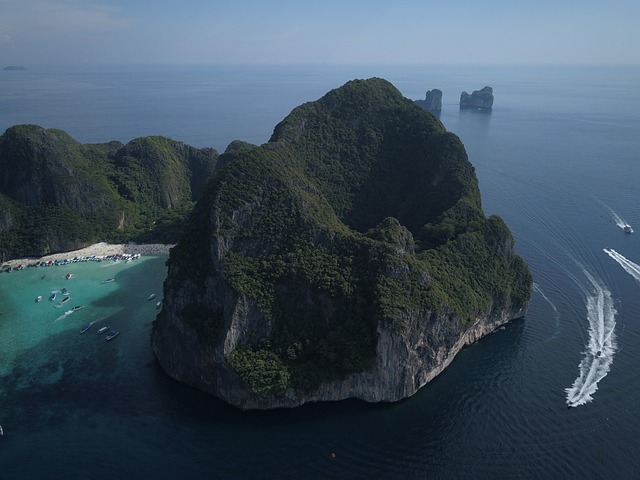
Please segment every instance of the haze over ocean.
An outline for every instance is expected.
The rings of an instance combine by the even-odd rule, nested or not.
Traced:
[[[357,402],[311,405],[292,411],[242,413],[168,378],[155,364],[148,337],[156,311],[146,297],[151,292],[160,293],[166,269],[162,255],[104,269],[100,263],[71,265],[75,276],[72,293],[88,307],[56,322],[57,312],[49,302],[34,303],[35,296],[66,285],[62,269],[31,269],[0,276],[0,419],[6,434],[0,438],[0,477],[11,479],[44,478],[387,478],[601,478],[634,479],[640,476],[640,445],[633,440],[640,432],[640,378],[637,374],[640,357],[640,236],[625,234],[620,226],[628,222],[640,233],[640,67],[582,66],[250,66],[30,67],[25,71],[0,71],[0,131],[20,122],[62,129],[83,143],[130,140],[142,135],[164,135],[198,147],[225,148],[234,138],[258,144],[266,142],[277,123],[299,104],[316,99],[353,78],[384,77],[410,99],[421,99],[429,88],[444,91],[441,122],[461,138],[478,175],[485,213],[502,215],[515,236],[517,252],[530,264],[536,286],[530,313],[463,351],[445,372],[410,399],[393,405],[368,405]],[[491,113],[458,110],[459,93],[478,89],[491,85],[496,99]],[[122,335],[108,343],[91,330],[82,336],[77,332],[85,319],[122,323]],[[99,278],[115,275],[115,284],[100,285]]]

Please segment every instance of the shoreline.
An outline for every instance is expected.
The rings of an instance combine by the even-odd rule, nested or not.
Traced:
[[[135,255],[147,255],[168,254],[174,244],[138,244],[134,243],[118,244],[109,244],[105,242],[100,242],[84,248],[72,251],[46,255],[42,257],[32,257],[8,260],[1,265],[2,270],[9,269],[15,269],[21,266],[26,267],[40,262],[72,260],[75,258],[86,257],[84,258],[93,257],[102,258],[117,255],[124,255],[128,256]]]

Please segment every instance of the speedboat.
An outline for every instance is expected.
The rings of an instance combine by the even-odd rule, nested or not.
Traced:
[[[112,330],[105,336],[105,340],[109,341],[119,335],[119,331]]]
[[[35,300],[36,303],[40,302],[42,299],[42,295],[38,295],[36,299]]]
[[[625,225],[624,225],[623,229],[625,233],[632,234],[634,232],[631,226],[627,224]]]
[[[148,300],[151,300],[156,297],[155,293],[151,293],[148,298]]]
[[[108,329],[109,331],[110,326],[104,326],[100,328],[97,333],[100,334],[105,333]]]
[[[65,277],[67,280],[71,278],[72,276],[72,274],[71,273],[67,273],[65,276]]]
[[[57,297],[57,293],[56,292],[52,292],[49,298],[51,301],[55,301],[56,297]]]
[[[156,304],[156,309],[159,309],[161,307],[162,303],[163,302],[159,301]]]

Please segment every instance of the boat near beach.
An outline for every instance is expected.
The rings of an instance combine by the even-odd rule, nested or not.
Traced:
[[[153,299],[153,297],[154,299],[156,295],[155,293],[151,293],[148,298],[149,301]]]
[[[157,309],[161,308],[162,304],[161,300],[160,302],[159,300],[156,304],[156,309]]]
[[[119,331],[111,330],[113,331],[109,331],[109,333],[105,336],[105,340],[109,341],[119,335]]]
[[[55,307],[55,308],[59,308],[69,301],[71,298],[70,296],[66,296],[59,302],[58,303]]]
[[[82,334],[86,332],[86,331],[90,329],[93,324],[97,322],[93,321],[89,323],[84,325],[83,326],[80,331],[80,334]]]

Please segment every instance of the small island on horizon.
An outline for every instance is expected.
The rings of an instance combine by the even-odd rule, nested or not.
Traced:
[[[5,72],[6,71],[20,71],[27,70],[26,67],[25,67],[21,65],[11,65],[4,67]]]

